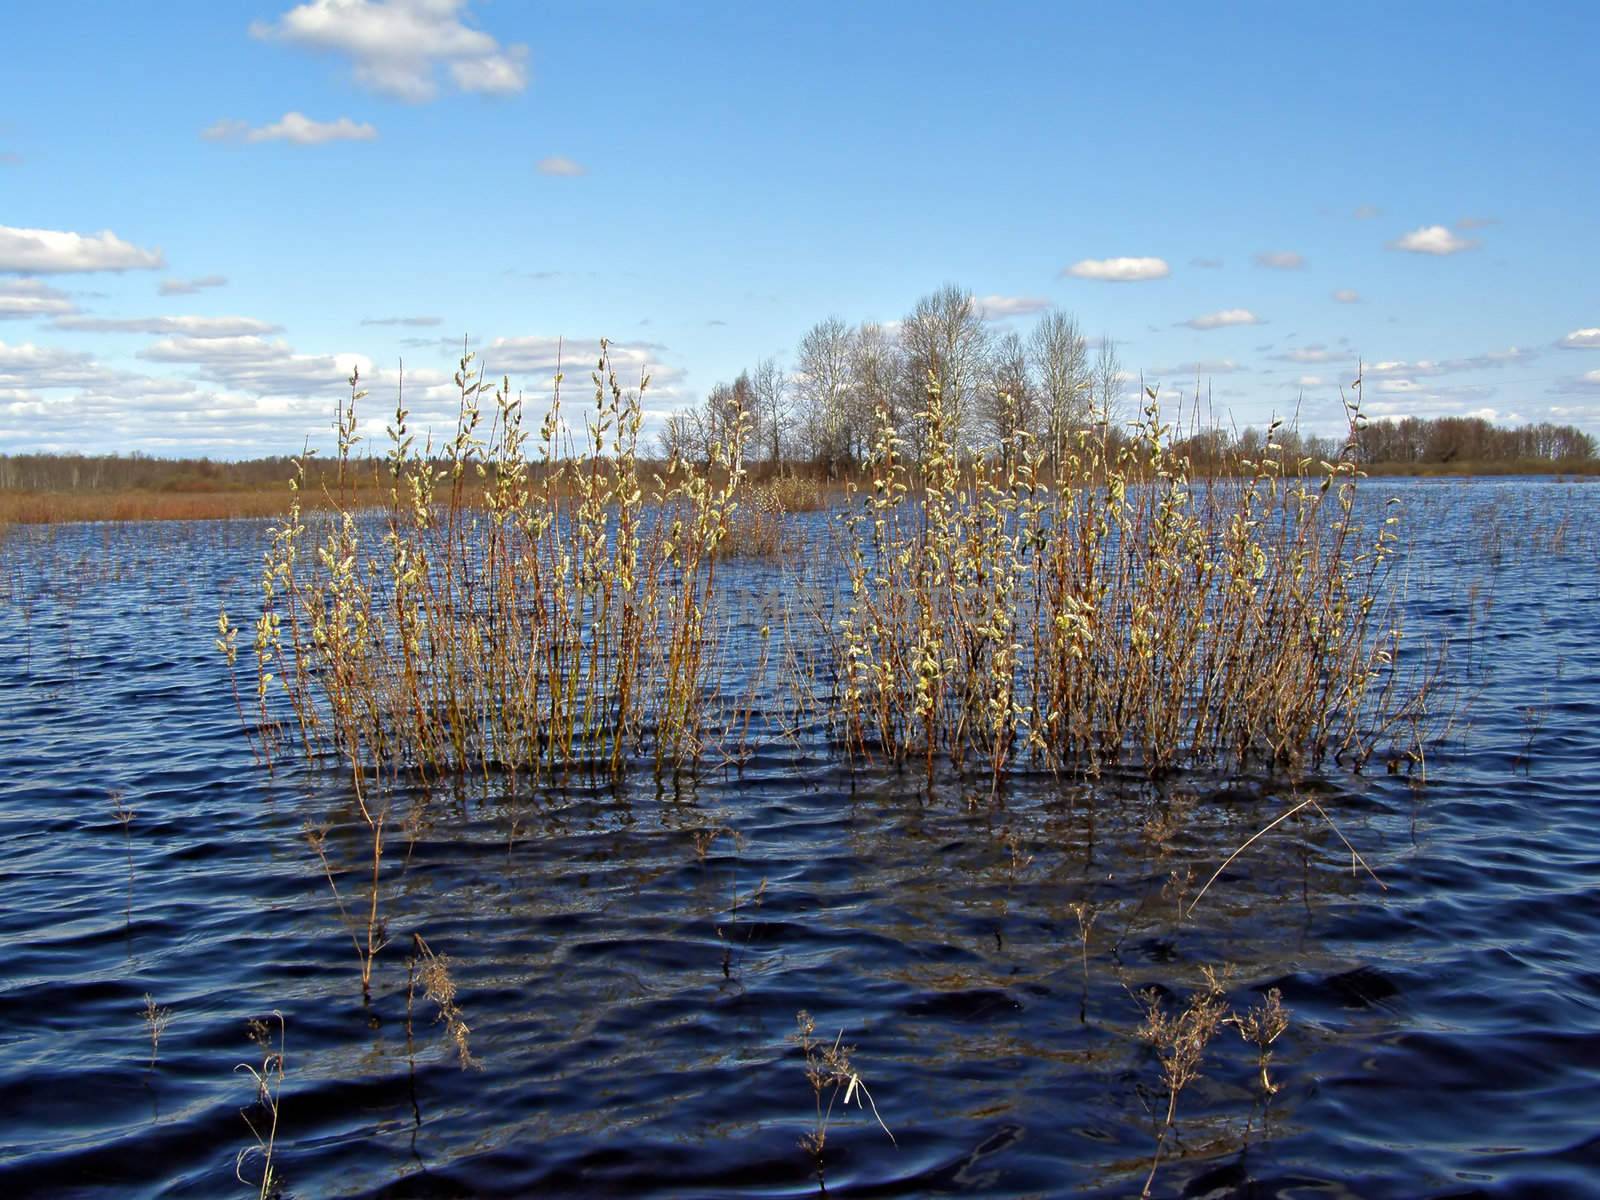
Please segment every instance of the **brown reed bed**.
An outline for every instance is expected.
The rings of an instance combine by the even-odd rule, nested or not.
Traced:
[[[134,490],[109,492],[55,491],[0,492],[0,530],[7,525],[30,525],[108,521],[123,522],[209,520],[282,516],[288,507],[287,499],[281,487],[270,490],[204,493],[192,493]]]

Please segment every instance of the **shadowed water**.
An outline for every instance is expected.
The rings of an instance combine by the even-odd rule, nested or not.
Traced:
[[[798,1143],[817,1121],[795,1023],[805,1009],[828,1045],[840,1031],[894,1141],[865,1112],[835,1103],[821,1166],[829,1195],[1130,1195],[1142,1188],[1167,1104],[1154,1052],[1135,1036],[1148,987],[1181,1004],[1201,983],[1200,966],[1228,964],[1228,1001],[1240,1011],[1277,986],[1293,1016],[1270,1065],[1278,1093],[1262,1093],[1254,1048],[1225,1027],[1208,1050],[1203,1076],[1182,1093],[1154,1195],[1525,1196],[1600,1194],[1593,1100],[1600,1077],[1600,777],[1600,487],[1541,480],[1366,484],[1404,498],[1408,642],[1452,639],[1427,773],[1328,774],[1307,786],[1384,883],[1373,883],[1328,825],[1307,814],[1263,837],[1179,920],[1222,859],[1291,803],[1282,780],[1199,775],[1077,783],[1021,773],[1002,794],[842,767],[822,742],[771,740],[737,773],[539,789],[497,781],[399,796],[384,863],[380,912],[390,938],[364,1006],[356,951],[301,828],[323,823],[347,904],[363,900],[365,843],[346,778],[293,765],[270,775],[252,759],[212,637],[218,599],[247,611],[266,527],[259,523],[14,529],[0,548],[0,1195],[249,1195],[234,1173],[256,1087],[239,1063],[262,1064],[246,1022],[281,1011],[287,1048],[275,1162],[290,1195],[812,1195],[819,1164]],[[465,1069],[420,990],[407,1036],[407,959],[414,930],[449,961],[477,1066]],[[147,993],[172,1013],[154,1060],[142,1015]],[[758,589],[774,568],[734,565],[738,589]],[[756,609],[729,636],[754,638]]]

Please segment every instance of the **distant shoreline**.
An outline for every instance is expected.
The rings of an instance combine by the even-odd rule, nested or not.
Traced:
[[[118,488],[72,487],[0,490],[0,526],[72,523],[252,519],[283,516],[292,496],[286,482],[270,486],[243,486],[196,479],[186,473],[152,486]],[[1479,478],[1544,477],[1582,482],[1600,479],[1600,459],[1559,462],[1545,461],[1421,463],[1375,463],[1361,467],[1369,478],[1465,479]],[[351,495],[356,508],[380,508],[388,502],[387,490],[372,486],[370,478]],[[315,485],[302,493],[302,503],[309,510],[327,510],[335,504]],[[1238,472],[1210,470],[1197,464],[1194,479],[1234,477]],[[821,484],[826,491],[842,491],[842,479]]]

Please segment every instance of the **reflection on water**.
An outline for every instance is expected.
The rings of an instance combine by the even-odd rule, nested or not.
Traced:
[[[219,596],[250,589],[263,529],[254,523],[14,530],[0,551],[0,826],[7,849],[0,887],[0,1195],[243,1195],[233,1176],[256,1086],[235,1064],[262,1062],[247,1022],[283,1012],[286,1054],[275,1162],[293,1195],[815,1194],[814,1161],[798,1144],[817,1116],[794,1021],[806,1009],[829,1044],[841,1032],[895,1142],[856,1106],[833,1110],[823,1160],[829,1194],[1129,1195],[1142,1186],[1168,1105],[1155,1052],[1136,1037],[1149,988],[1175,1013],[1218,967],[1236,1011],[1278,987],[1293,1018],[1272,1049],[1273,1096],[1261,1088],[1256,1048],[1226,1025],[1210,1044],[1202,1076],[1183,1091],[1153,1190],[1159,1195],[1576,1195],[1595,1191],[1600,1152],[1592,1122],[1600,1010],[1600,832],[1592,818],[1600,695],[1600,488],[1547,481],[1383,483],[1403,498],[1412,535],[1405,599],[1412,633],[1450,636],[1452,681],[1471,706],[1430,757],[1426,787],[1403,774],[1324,778],[1293,793],[1270,777],[1103,778],[1088,784],[1022,774],[996,799],[885,772],[843,773],[820,744],[763,743],[741,771],[538,790],[495,783],[397,796],[381,878],[383,932],[370,1007],[361,1003],[358,959],[302,827],[326,825],[328,858],[351,919],[361,923],[369,847],[343,780],[300,770],[265,776],[242,739],[210,630]],[[436,1005],[416,990],[408,1024],[408,959],[417,932],[447,963],[478,1067],[464,1070]],[[1334,830],[1309,808],[1255,844],[1194,904],[1226,854],[1309,793],[1383,880],[1365,877]],[[172,1013],[151,1068],[145,993]],[[744,568],[759,595],[767,565]]]

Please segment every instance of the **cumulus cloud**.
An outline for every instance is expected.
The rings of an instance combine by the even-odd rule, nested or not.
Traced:
[[[208,275],[187,280],[181,279],[169,279],[162,282],[159,287],[159,294],[165,296],[194,294],[202,290],[224,286],[229,282],[226,277],[219,275]]]
[[[1338,289],[1331,293],[1333,299],[1337,302],[1347,304],[1351,304],[1360,303],[1362,298],[1358,292],[1352,289]]]
[[[1114,282],[1148,281],[1170,276],[1170,267],[1165,260],[1155,257],[1120,257],[1097,260],[1089,259],[1082,260],[1063,270],[1062,274],[1078,278]]]
[[[1573,331],[1562,338],[1558,345],[1565,349],[1600,349],[1600,328],[1586,328]]]
[[[360,323],[365,326],[435,327],[442,324],[442,318],[435,316],[393,316],[377,318],[365,318]]]
[[[251,35],[319,52],[336,54],[351,60],[355,80],[362,86],[408,102],[425,102],[438,96],[440,72],[460,91],[507,95],[526,89],[528,48],[521,44],[502,45],[496,38],[468,24],[470,13],[464,0],[310,0],[287,11],[275,22],[253,22]]]
[[[561,177],[577,177],[587,174],[587,168],[574,160],[563,156],[556,155],[543,158],[535,165],[540,174]]]
[[[255,144],[278,141],[301,145],[319,145],[337,141],[372,141],[378,137],[375,127],[368,123],[359,123],[344,115],[329,123],[312,119],[297,111],[287,112],[278,122],[255,128],[242,121],[228,119],[220,120],[203,130],[200,136],[207,141]]]
[[[1279,270],[1298,270],[1306,267],[1306,260],[1300,253],[1289,251],[1260,251],[1253,256],[1253,260],[1258,267]]]
[[[84,332],[111,333],[176,334],[201,339],[265,334],[279,332],[280,327],[253,318],[232,316],[212,317],[190,316],[171,316],[128,318],[106,318],[87,316],[65,316],[54,321],[53,325],[58,328]]]
[[[1262,324],[1261,319],[1248,309],[1234,308],[1195,317],[1180,323],[1190,328],[1197,330],[1212,330],[1225,327]]]
[[[149,250],[127,243],[109,230],[87,236],[72,232],[0,226],[0,273],[38,274],[107,271],[119,272],[134,269],[158,269],[165,264],[160,249]]]
[[[0,320],[19,319],[70,314],[76,312],[76,306],[67,294],[36,279],[0,280]]]
[[[994,321],[1035,314],[1046,310],[1052,306],[1048,299],[1036,297],[1018,297],[998,295],[990,295],[977,299],[977,305],[985,321]]]
[[[1434,225],[1419,228],[1401,236],[1389,244],[1389,248],[1414,253],[1441,256],[1451,255],[1475,248],[1478,244],[1477,240],[1461,238],[1444,226]]]

